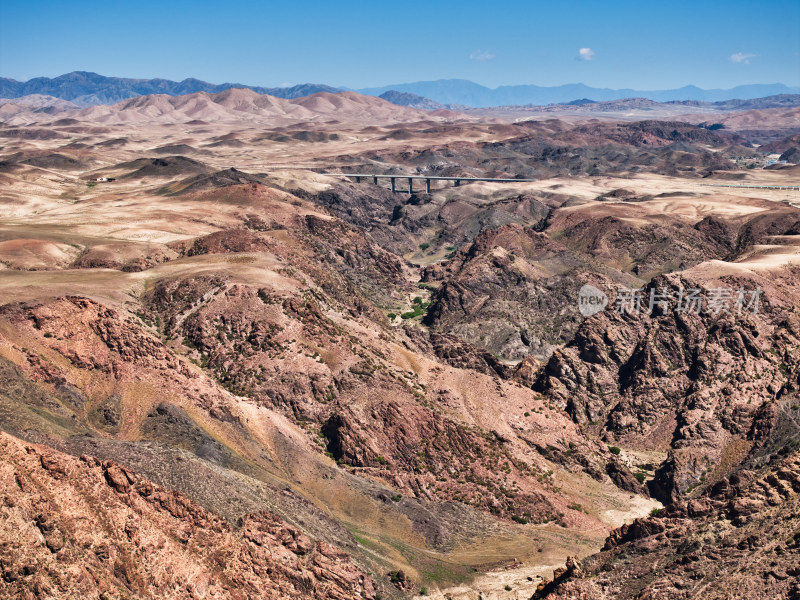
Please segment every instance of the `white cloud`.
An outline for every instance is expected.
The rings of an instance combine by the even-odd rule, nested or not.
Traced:
[[[580,48],[578,53],[581,60],[589,61],[593,59],[595,55],[594,51],[590,48],[586,47],[587,48]]]
[[[731,55],[730,59],[732,62],[744,64],[750,64],[750,59],[758,56],[755,54],[751,54],[738,52]]]
[[[471,53],[468,57],[472,60],[479,61],[488,61],[496,58],[496,55],[492,53],[480,50]]]

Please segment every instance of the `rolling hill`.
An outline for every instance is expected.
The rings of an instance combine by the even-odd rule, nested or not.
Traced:
[[[24,98],[21,102],[6,102],[0,106],[0,118],[10,125],[27,125],[33,122],[52,124],[56,120],[67,117],[75,120],[99,124],[148,123],[187,123],[196,121],[231,122],[245,121],[273,125],[285,125],[302,122],[328,122],[333,121],[362,124],[410,122],[443,118],[423,110],[400,106],[381,99],[352,92],[333,93],[322,92],[289,100],[255,92],[249,89],[234,88],[215,93],[200,92],[179,96],[160,94],[141,96],[110,105],[98,105],[80,109],[69,103],[60,101],[64,105],[52,104],[46,111],[32,107]]]

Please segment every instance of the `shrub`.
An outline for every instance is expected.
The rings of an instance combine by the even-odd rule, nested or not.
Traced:
[[[611,453],[615,455],[619,455],[621,453],[621,449],[619,447],[613,446],[609,446],[608,448]]]
[[[431,303],[426,303],[421,300],[422,299],[414,298],[413,310],[401,314],[401,318],[406,319],[414,318],[423,314],[429,307]]]
[[[644,482],[646,478],[646,473],[642,472],[638,472],[634,474],[634,476],[637,480],[640,483],[644,483]]]
[[[661,510],[662,509],[655,507],[657,508],[653,508],[650,513],[650,516],[655,517],[656,517],[660,516]]]
[[[529,523],[528,519],[524,517],[523,517],[515,515],[511,516],[512,520],[516,522],[524,525]]]
[[[426,242],[425,242],[421,244],[420,244],[419,248],[424,251],[430,247],[430,243]]]
[[[394,502],[400,502],[401,498],[402,500],[402,495],[398,494],[395,495],[390,499]]]

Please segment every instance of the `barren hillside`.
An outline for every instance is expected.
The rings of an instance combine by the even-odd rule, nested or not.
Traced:
[[[78,109],[50,101],[0,106],[0,426],[4,448],[0,587],[7,595],[140,597],[401,598],[423,593],[440,598],[529,598],[537,592],[577,598],[620,592],[604,568],[639,577],[653,556],[658,562],[645,591],[659,589],[664,564],[682,577],[672,587],[702,597],[690,566],[718,555],[726,578],[742,566],[741,545],[758,546],[767,583],[752,594],[789,594],[796,543],[748,542],[768,519],[789,518],[796,429],[800,212],[796,190],[764,188],[795,183],[795,168],[763,169],[767,154],[753,146],[746,130],[733,135],[675,120],[504,123],[406,108],[350,92],[287,100],[232,88],[215,94],[141,96],[113,105]],[[761,289],[760,311],[682,313],[659,305],[638,315],[615,310],[625,288],[650,293]],[[354,170],[381,174],[534,179],[526,182],[432,182],[431,192],[402,193],[337,174]],[[586,284],[607,294],[608,308],[586,318],[579,310],[578,292]]]

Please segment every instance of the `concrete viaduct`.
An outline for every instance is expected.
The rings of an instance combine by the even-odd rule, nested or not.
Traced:
[[[800,191],[800,185],[753,185],[731,184],[698,184],[707,187],[718,187],[737,188],[760,189],[785,190],[796,190]]]
[[[374,174],[352,173],[330,173],[327,175],[336,175],[354,178],[357,183],[361,183],[361,179],[372,179],[372,182],[377,185],[379,179],[390,179],[392,193],[397,191],[396,179],[408,180],[408,189],[399,191],[414,194],[413,184],[413,180],[425,180],[425,189],[426,193],[430,193],[431,187],[431,181],[453,181],[455,186],[459,186],[461,182],[502,182],[506,183],[533,182],[538,180],[532,179],[490,178],[464,177],[450,177],[419,175],[388,175]]]

